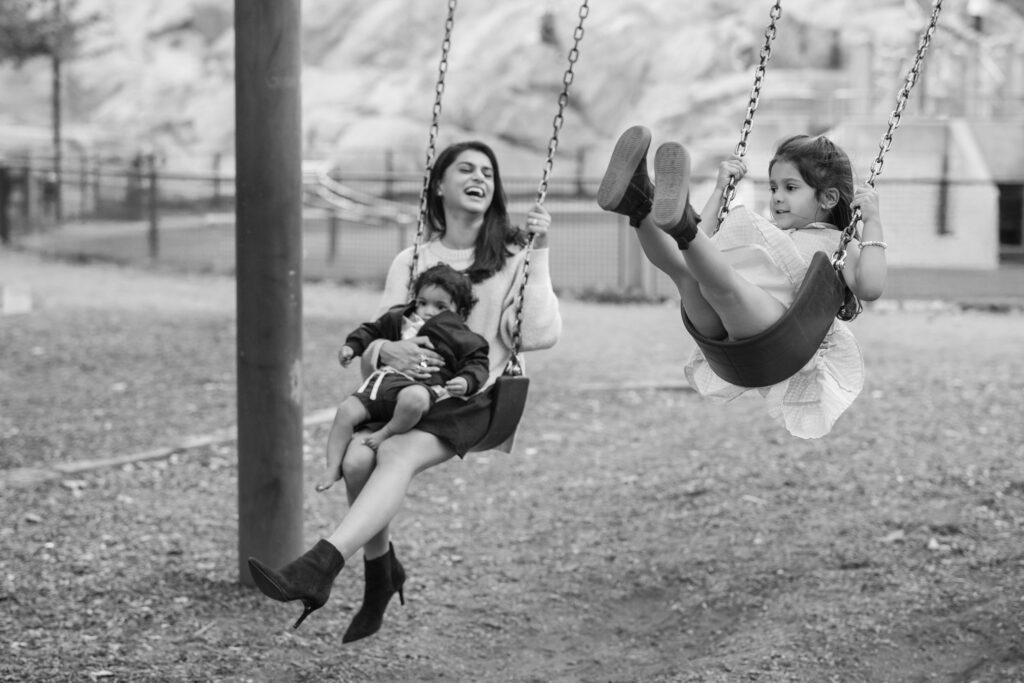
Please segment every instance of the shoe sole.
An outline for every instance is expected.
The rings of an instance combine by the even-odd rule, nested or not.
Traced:
[[[682,218],[688,202],[690,178],[690,157],[686,149],[678,143],[665,143],[658,148],[654,158],[655,186],[651,216],[654,224],[661,229],[670,229],[678,225]]]
[[[248,562],[251,576],[258,589],[265,595],[276,601],[286,602],[290,599],[287,594],[276,582],[264,567],[254,559],[249,559]]]
[[[636,170],[648,151],[651,141],[651,132],[643,126],[633,126],[625,131],[617,141],[607,168],[597,193],[598,206],[607,211],[614,211],[621,203]]]

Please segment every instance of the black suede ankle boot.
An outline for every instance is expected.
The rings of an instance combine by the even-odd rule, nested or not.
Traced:
[[[343,643],[352,642],[374,634],[381,628],[385,611],[392,596],[397,592],[401,602],[404,606],[404,586],[406,575],[402,566],[395,555],[393,545],[389,544],[389,549],[387,553],[371,560],[364,559],[365,571],[365,582],[363,602],[342,638]]]
[[[651,210],[654,187],[647,173],[647,153],[651,140],[651,132],[643,126],[633,126],[625,131],[617,142],[597,194],[597,200],[600,207],[605,210],[628,216],[633,227],[639,226],[641,220],[649,214]]]
[[[655,187],[652,212],[652,220],[655,225],[674,239],[681,250],[685,250],[697,233],[700,216],[689,203],[690,158],[686,149],[678,143],[665,143],[658,148],[655,157]]]
[[[329,598],[334,580],[345,564],[344,559],[338,550],[326,540],[320,540],[314,547],[295,560],[278,570],[272,570],[254,558],[249,558],[248,563],[254,583],[264,594],[275,600],[285,602],[302,599],[304,610],[292,628],[297,628],[309,614],[323,606]]]

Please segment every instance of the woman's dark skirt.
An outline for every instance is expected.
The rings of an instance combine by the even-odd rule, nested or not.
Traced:
[[[475,445],[480,442],[486,433],[490,422],[493,387],[486,391],[478,393],[467,400],[451,397],[437,402],[414,428],[432,434],[451,447],[458,456],[462,457]],[[374,430],[384,425],[385,420],[365,423],[361,428]]]

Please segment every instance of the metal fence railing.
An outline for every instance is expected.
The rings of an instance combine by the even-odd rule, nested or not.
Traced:
[[[56,189],[53,170],[42,164],[8,164],[3,172],[7,174],[7,234],[10,240],[47,251],[122,263],[159,264],[195,270],[234,273],[234,179],[230,174],[169,172],[145,157],[133,163],[92,163],[66,166]],[[353,202],[358,211],[327,200],[316,186],[314,174],[308,177],[303,220],[304,277],[380,286],[395,253],[413,242],[421,176],[412,172],[345,176],[332,192]],[[545,203],[554,218],[550,240],[552,277],[556,287],[563,291],[630,294],[659,298],[675,296],[674,286],[645,259],[624,218],[599,210],[594,199],[600,179],[577,176],[552,178]],[[887,238],[893,230],[915,230],[914,235],[945,235],[964,226],[949,224],[945,207],[989,202],[993,188],[934,179],[887,179],[880,191],[886,204]],[[521,222],[537,196],[535,178],[506,177],[504,181],[514,222]],[[704,201],[711,178],[694,178],[695,203]],[[765,179],[753,177],[747,196],[767,198]],[[56,204],[60,200],[60,221]]]

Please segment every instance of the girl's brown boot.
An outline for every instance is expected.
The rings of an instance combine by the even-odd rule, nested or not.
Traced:
[[[700,216],[689,203],[690,159],[688,152],[681,144],[669,142],[662,145],[656,151],[654,164],[656,188],[655,186],[652,213],[652,223],[674,239],[681,250],[685,250],[697,233]]]
[[[649,214],[651,210],[654,187],[647,173],[647,154],[651,141],[651,132],[644,126],[633,126],[625,131],[618,140],[598,190],[597,199],[599,205],[602,209],[630,217],[631,226],[637,227],[643,218]]]

